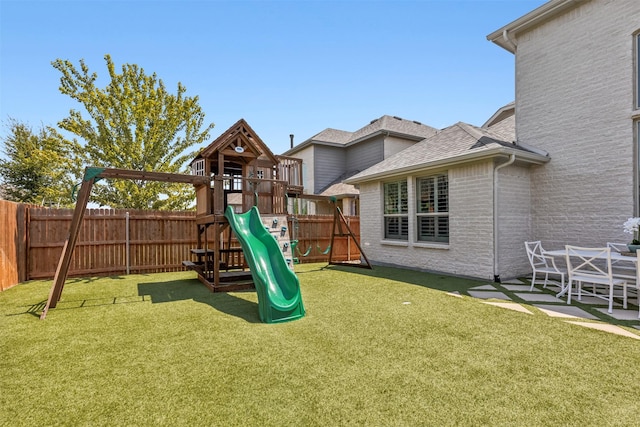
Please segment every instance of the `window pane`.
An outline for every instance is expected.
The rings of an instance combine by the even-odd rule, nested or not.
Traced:
[[[438,186],[437,190],[438,194],[437,212],[448,212],[448,181],[447,176],[438,176]]]
[[[435,239],[435,217],[418,217],[418,240],[426,240],[430,241]]]
[[[444,174],[435,176],[421,178],[416,180],[417,201],[416,232],[418,241],[449,242],[449,219],[447,214],[449,210],[448,203],[448,176]]]
[[[384,184],[384,213],[387,214],[408,213],[408,206],[407,181],[399,181],[401,182],[387,183]]]
[[[437,234],[439,240],[448,241],[449,235],[449,218],[447,217],[438,217],[438,221]]]
[[[408,217],[386,217],[385,220],[385,238],[393,239],[408,240]]]
[[[399,183],[400,187],[400,200],[399,207],[400,213],[408,213],[408,189],[406,180]]]
[[[423,213],[430,212],[434,212],[435,207],[434,204],[434,178],[424,178],[417,181],[418,193],[418,212]]]
[[[385,196],[384,203],[385,207],[384,212],[386,214],[390,214],[397,213],[398,192],[398,188],[396,183],[389,183],[384,185],[384,198]]]
[[[425,241],[448,242],[449,238],[449,218],[445,216],[436,217],[438,216],[422,216],[418,218],[418,241]]]

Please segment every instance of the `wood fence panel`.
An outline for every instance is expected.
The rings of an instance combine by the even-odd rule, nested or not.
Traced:
[[[7,289],[21,282],[26,280],[27,273],[26,264],[26,222],[27,210],[25,205],[7,201],[0,200],[0,291]]]
[[[194,212],[137,211],[132,210],[90,209],[85,214],[70,265],[69,276],[93,276],[127,274],[127,211],[129,216],[129,273],[183,271],[182,260],[194,260],[190,250],[197,246],[197,231]],[[73,210],[44,208],[0,201],[0,290],[30,279],[53,278],[65,241],[68,236]],[[299,241],[295,256],[302,262],[327,262],[333,223],[333,215],[320,216],[298,216],[288,225],[292,238]],[[359,260],[360,256],[357,246],[348,237],[335,237],[333,255],[335,261]],[[359,217],[346,217],[351,228],[359,239]],[[225,247],[228,240],[228,229],[222,241]],[[234,238],[230,246],[238,246]],[[302,256],[310,248],[309,255]]]
[[[69,276],[126,274],[127,270],[127,211],[129,215],[129,273],[143,273],[177,271],[185,270],[181,261],[191,259],[190,249],[196,247],[197,241],[194,212],[133,211],[104,209],[88,209],[83,220],[69,270]],[[29,256],[30,264],[29,279],[53,277],[65,241],[68,233],[73,210],[37,209],[31,214]]]
[[[296,219],[290,222],[290,228],[292,231],[292,240],[298,240],[295,256],[303,263],[322,262],[327,262],[329,255],[328,249],[330,245],[333,225],[333,215],[298,215]],[[333,257],[334,261],[355,261],[360,259],[360,253],[357,247],[349,237],[336,237],[334,240]],[[346,217],[349,226],[359,240],[359,217]],[[343,225],[343,232],[347,233],[347,229]],[[308,255],[303,255],[309,251]]]

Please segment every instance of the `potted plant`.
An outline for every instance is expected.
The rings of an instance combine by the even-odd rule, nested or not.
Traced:
[[[633,239],[627,246],[630,252],[635,254],[637,249],[640,249],[639,231],[640,229],[640,217],[634,217],[630,218],[623,224],[624,232],[633,235]]]

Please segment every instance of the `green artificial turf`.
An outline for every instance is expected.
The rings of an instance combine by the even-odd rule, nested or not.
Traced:
[[[23,283],[0,294],[0,425],[15,426],[51,425],[294,426],[372,425],[381,426],[447,425],[562,426],[639,425],[640,367],[640,341],[572,325],[535,311],[530,315],[494,307],[470,297],[455,298],[445,290],[465,290],[481,282],[397,269],[379,267],[372,271],[319,264],[296,265],[307,315],[300,320],[279,324],[259,323],[256,292],[210,293],[191,272],[68,280],[57,308],[50,310],[45,321],[38,320],[52,281]]]

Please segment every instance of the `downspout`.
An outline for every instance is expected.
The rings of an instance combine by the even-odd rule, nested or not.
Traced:
[[[508,161],[499,165],[494,168],[493,183],[493,239],[494,237],[493,251],[494,267],[493,265],[494,283],[500,283],[499,266],[498,258],[499,256],[499,240],[498,236],[499,224],[499,215],[498,211],[499,207],[498,198],[498,171],[503,168],[508,166],[514,163],[516,158],[516,154],[511,154]]]

